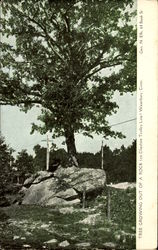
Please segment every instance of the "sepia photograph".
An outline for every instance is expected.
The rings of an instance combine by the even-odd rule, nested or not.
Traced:
[[[136,133],[137,117],[137,0],[1,0],[0,5],[0,250],[33,249],[59,250],[63,249],[78,250],[82,249],[99,250],[136,249],[136,151],[137,137]]]

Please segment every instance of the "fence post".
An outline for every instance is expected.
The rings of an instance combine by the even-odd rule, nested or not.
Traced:
[[[86,187],[84,185],[83,190],[83,195],[82,204],[82,208],[85,208],[86,206]]]
[[[111,219],[111,192],[109,191],[111,191],[109,187],[108,188],[108,194],[107,207],[107,216],[109,222]]]
[[[104,150],[103,152],[104,148],[103,146],[103,142],[102,140],[101,151],[101,169],[104,169]]]

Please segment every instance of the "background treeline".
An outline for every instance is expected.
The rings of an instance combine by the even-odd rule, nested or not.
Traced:
[[[23,150],[17,154],[16,159],[13,155],[14,150],[7,146],[4,139],[0,137],[0,172],[1,178],[0,185],[5,187],[6,182],[23,183],[26,178],[33,173],[35,173],[38,171],[46,169],[46,148],[36,145],[34,148],[34,156],[28,154],[26,150]],[[134,140],[131,146],[126,147],[122,146],[120,149],[116,149],[112,151],[109,147],[105,145],[103,149],[104,161],[104,169],[107,175],[107,183],[114,182],[112,183],[123,182],[136,182],[136,140]],[[101,168],[101,150],[95,154],[86,152],[78,153],[77,156],[78,161],[81,168]],[[57,164],[61,164],[65,168],[68,164],[68,157],[67,152],[63,149],[53,150],[53,148],[50,152],[50,166],[53,166]]]

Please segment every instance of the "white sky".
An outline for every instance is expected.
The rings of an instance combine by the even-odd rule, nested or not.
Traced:
[[[45,135],[41,135],[37,132],[30,136],[31,127],[31,123],[34,122],[36,123],[36,119],[41,110],[34,108],[26,114],[21,111],[17,107],[3,106],[2,109],[2,134],[5,138],[7,143],[14,149],[18,152],[23,149],[27,149],[29,153],[33,154],[33,149],[34,145],[39,144],[45,147],[46,143],[40,141],[47,138]],[[114,98],[120,107],[117,113],[109,118],[110,125],[118,123],[123,122],[130,119],[136,118],[136,94],[132,95],[128,93],[121,96],[116,93]],[[136,137],[136,121],[132,121],[127,123],[119,125],[113,127],[113,129],[121,132],[127,137],[124,139],[115,139],[111,138],[108,140],[104,140],[104,144],[108,145],[111,149],[120,148],[123,144],[126,146],[130,145]],[[78,152],[92,152],[94,153],[100,150],[102,138],[102,136],[94,135],[94,139],[93,139],[77,134],[75,138],[76,138],[76,144]],[[64,138],[61,137],[54,140],[54,144],[55,142],[59,148],[64,147],[62,144]]]

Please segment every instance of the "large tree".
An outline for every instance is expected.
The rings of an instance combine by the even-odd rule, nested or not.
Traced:
[[[118,1],[118,0],[44,0],[39,1],[35,0],[6,0],[1,3],[3,15],[1,19],[1,30],[3,37],[11,37],[15,42],[12,47],[6,40],[1,45],[0,94],[0,104],[18,105],[26,109],[30,109],[34,104],[39,104],[41,108],[41,115],[39,119],[44,122],[44,126],[33,125],[33,130],[37,129],[42,133],[53,130],[53,137],[65,136],[67,148],[68,152],[72,155],[76,155],[75,136],[75,132],[81,132],[85,135],[91,136],[92,131],[98,134],[102,133],[104,137],[113,136],[121,136],[121,133],[112,131],[107,121],[107,117],[116,112],[118,107],[112,98],[115,91],[117,90],[121,93],[135,90],[136,84],[136,32],[133,24],[135,14],[134,7],[135,1],[129,0]]]

